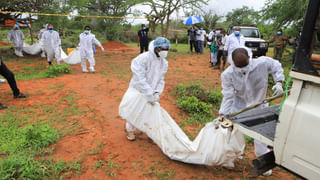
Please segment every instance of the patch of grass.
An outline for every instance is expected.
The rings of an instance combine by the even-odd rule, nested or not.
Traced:
[[[154,165],[150,165],[149,170],[144,174],[151,176],[155,176],[158,178],[156,179],[165,180],[163,179],[169,180],[173,180],[176,173],[175,171],[171,169],[167,169],[162,167],[158,167],[160,166],[156,164]]]
[[[63,74],[67,74],[71,73],[71,67],[67,64],[62,64],[58,66],[54,65],[49,66],[49,68],[37,66],[35,67],[25,67],[21,69],[20,70],[19,72],[15,73],[15,76],[17,80],[26,80],[44,78],[50,78],[59,76]]]
[[[112,161],[112,158],[109,158],[107,161],[107,168],[106,172],[107,176],[115,177],[116,175],[116,171],[115,169],[119,170],[120,169],[120,165],[117,164]]]
[[[189,113],[190,117],[185,119],[183,125],[188,124],[194,125],[199,123],[202,125],[214,119],[213,112],[217,113],[220,104],[222,100],[222,95],[220,89],[206,91],[203,87],[196,83],[192,83],[187,85],[181,84],[176,87],[172,94],[177,97],[176,105],[181,109]]]
[[[95,155],[100,153],[103,148],[103,144],[101,140],[100,140],[96,147],[89,151],[85,151],[86,154],[89,155]]]
[[[251,144],[252,145],[254,141],[254,139],[246,135],[243,137],[245,137],[245,141],[246,145]]]

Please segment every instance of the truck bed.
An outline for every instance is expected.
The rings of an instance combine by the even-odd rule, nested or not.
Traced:
[[[229,118],[227,116],[227,119],[231,120],[234,124],[238,125],[243,128],[239,128],[243,133],[256,139],[262,139],[257,137],[252,137],[252,134],[258,134],[268,139],[273,142],[274,141],[276,125],[277,125],[279,114],[279,109],[280,105],[276,105],[274,106],[268,107],[261,109],[255,109],[245,112],[242,113],[236,116]],[[254,132],[252,133],[246,133],[246,131],[250,132]],[[270,146],[270,143],[266,143],[269,144]]]

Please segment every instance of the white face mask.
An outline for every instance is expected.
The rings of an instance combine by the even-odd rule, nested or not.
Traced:
[[[168,54],[168,51],[161,51],[160,50],[159,55],[161,58],[166,58]]]
[[[249,63],[247,66],[241,68],[234,66],[235,73],[236,72],[246,75],[244,74],[247,74],[249,72],[250,68],[250,60]]]
[[[90,32],[90,30],[85,30],[84,32],[85,34],[89,34]]]

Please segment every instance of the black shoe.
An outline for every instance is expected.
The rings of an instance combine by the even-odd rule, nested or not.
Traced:
[[[8,107],[0,103],[0,110],[6,109]]]
[[[20,98],[26,98],[28,96],[22,93],[19,94],[14,96],[15,99]]]
[[[53,63],[49,61],[48,63],[50,67],[52,64]]]

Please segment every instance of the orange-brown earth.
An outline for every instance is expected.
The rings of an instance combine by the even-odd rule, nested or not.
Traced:
[[[73,73],[53,78],[18,81],[18,85],[21,91],[30,95],[27,99],[12,99],[7,83],[0,84],[1,102],[9,106],[14,106],[18,108],[31,108],[38,104],[47,104],[47,106],[57,103],[57,99],[73,94],[77,96],[76,105],[85,112],[77,117],[68,117],[63,123],[55,122],[57,128],[74,129],[73,125],[77,124],[74,132],[70,132],[53,145],[54,152],[47,156],[71,162],[79,158],[82,166],[81,173],[63,175],[64,179],[182,179],[246,179],[250,178],[249,174],[250,162],[254,157],[253,146],[249,145],[246,150],[243,160],[237,160],[235,169],[231,170],[220,167],[212,167],[188,164],[171,160],[163,154],[160,149],[142,132],[134,142],[127,141],[124,129],[125,121],[118,116],[118,107],[122,97],[127,89],[131,77],[130,66],[131,60],[138,55],[138,48],[125,47],[127,51],[121,51],[121,47],[113,46],[120,43],[111,42],[112,44],[104,43],[105,52],[99,51],[96,55],[96,73],[82,73],[79,65],[72,66]],[[220,86],[220,71],[208,68],[208,51],[202,55],[178,54],[168,56],[169,68],[166,77],[166,85],[160,103],[177,122],[182,122],[183,114],[174,104],[175,98],[171,93],[176,85],[183,83],[197,82],[206,88],[214,89]],[[21,59],[6,62],[7,66],[16,71],[25,66],[46,66],[46,60],[38,57],[29,56],[25,58],[33,63],[22,64]],[[296,177],[277,167],[271,176],[265,179],[292,179]],[[185,129],[191,132],[200,130],[199,126],[186,126]],[[62,111],[68,104],[60,103],[57,111]],[[48,118],[52,114],[46,114],[38,118]],[[121,166],[112,168],[112,162]],[[114,177],[110,174],[112,170]],[[260,180],[266,178],[261,176]]]

